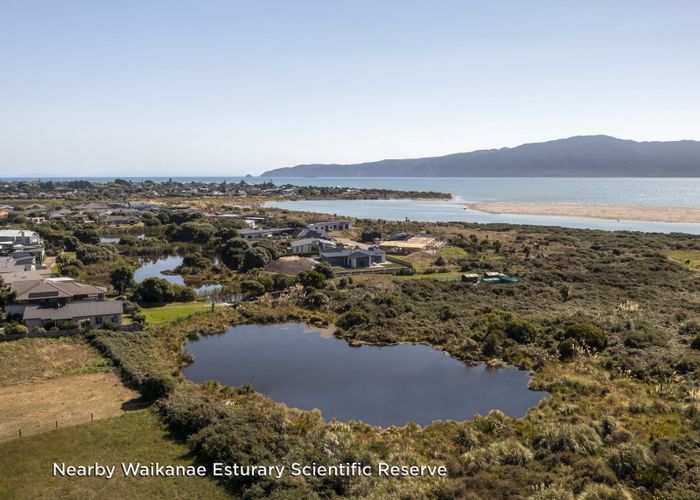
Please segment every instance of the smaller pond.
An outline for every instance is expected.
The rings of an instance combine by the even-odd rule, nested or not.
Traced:
[[[137,283],[144,281],[145,279],[155,277],[164,279],[173,284],[184,285],[184,278],[180,275],[173,275],[163,274],[163,271],[170,271],[182,264],[183,260],[182,256],[175,255],[162,257],[155,259],[143,258],[141,266],[134,271],[134,278]]]
[[[302,324],[289,323],[270,325],[244,325],[230,328],[224,335],[204,337],[186,344],[186,349],[195,356],[195,362],[183,369],[183,374],[195,383],[216,380],[226,385],[240,386],[249,383],[272,399],[300,409],[319,408],[326,419],[335,418],[342,421],[357,420],[380,426],[401,425],[410,422],[426,425],[437,419],[466,420],[497,408],[510,416],[519,417],[550,395],[546,392],[528,390],[529,373],[513,368],[490,370],[483,365],[468,366],[458,360],[427,346],[407,344],[384,347],[365,345],[359,348],[349,346],[346,341],[333,337],[325,337]]]
[[[100,243],[107,244],[118,244],[121,238],[117,237],[103,236],[104,237],[100,237]]]

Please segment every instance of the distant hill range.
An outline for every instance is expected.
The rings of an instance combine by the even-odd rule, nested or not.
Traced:
[[[356,164],[307,164],[271,170],[264,173],[262,177],[700,177],[700,142],[690,140],[662,142],[639,142],[598,135],[594,136],[580,136],[540,143],[525,144],[517,147],[475,151],[444,156],[412,159],[392,159]]]

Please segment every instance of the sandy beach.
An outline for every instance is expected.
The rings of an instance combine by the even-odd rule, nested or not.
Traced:
[[[566,204],[534,203],[480,202],[466,205],[469,209],[496,214],[537,215],[563,216],[602,219],[617,220],[667,222],[700,223],[700,208],[669,207],[631,206],[590,205]]]

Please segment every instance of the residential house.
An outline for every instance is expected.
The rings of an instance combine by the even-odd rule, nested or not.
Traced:
[[[307,228],[326,232],[348,230],[352,229],[352,223],[348,221],[322,221],[309,224]]]
[[[41,240],[37,232],[21,229],[19,230],[11,229],[9,230],[0,230],[0,242],[10,242],[15,244],[28,245],[37,245],[41,244]]]
[[[96,301],[79,301],[60,304],[32,304],[25,307],[22,317],[24,324],[29,328],[48,328],[59,326],[62,322],[71,321],[77,322],[80,327],[85,328],[107,326],[121,326],[122,322],[123,306],[123,301]]]
[[[406,255],[412,253],[421,251],[434,253],[445,245],[444,242],[433,237],[427,236],[413,236],[406,239],[399,239],[388,241],[382,241],[379,245],[380,248],[388,253]]]
[[[269,238],[279,237],[285,235],[291,234],[294,230],[293,228],[273,228],[269,229],[241,229],[237,231],[239,236],[247,240],[251,240]]]
[[[319,257],[321,261],[327,262],[333,266],[349,268],[367,268],[373,265],[384,263],[386,260],[386,252],[378,248],[360,249],[334,248],[328,248],[320,251]]]
[[[303,255],[316,253],[321,249],[332,248],[335,244],[330,240],[318,238],[305,238],[290,241],[289,246],[291,253],[295,255]]]
[[[29,281],[15,281],[10,284],[10,289],[15,295],[13,303],[5,306],[5,310],[8,315],[22,315],[27,306],[32,305],[48,306],[78,301],[99,301],[104,300],[106,289],[92,285],[80,283],[74,280],[62,278],[54,279],[48,279]]]

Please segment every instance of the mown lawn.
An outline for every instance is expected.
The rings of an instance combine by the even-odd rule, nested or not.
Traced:
[[[88,424],[52,431],[0,444],[0,498],[15,499],[84,499],[142,498],[193,499],[219,499],[228,498],[223,488],[209,478],[125,477],[119,472],[121,462],[159,463],[177,465],[191,465],[192,461],[186,446],[171,439],[151,410],[146,410]],[[98,463],[117,466],[117,473],[113,479],[82,477],[65,478],[52,476],[53,462],[77,465],[86,465]]]
[[[164,306],[148,308],[144,308],[143,311],[147,319],[148,323],[156,325],[170,323],[179,319],[186,318],[196,313],[203,312],[211,310],[211,304],[203,302],[189,302],[185,303],[178,303],[168,304]]]

